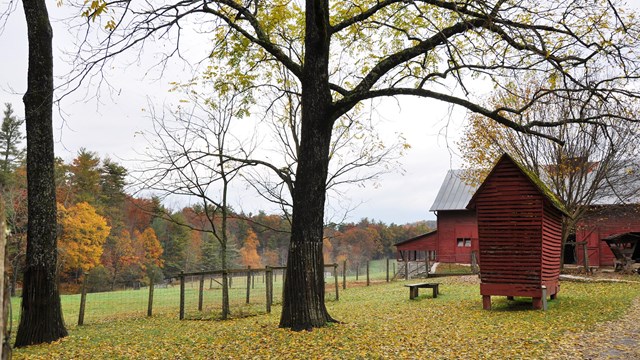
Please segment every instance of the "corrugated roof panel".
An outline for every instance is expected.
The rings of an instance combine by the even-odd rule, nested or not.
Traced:
[[[429,211],[452,210],[464,210],[472,196],[475,192],[476,188],[468,185],[461,178],[462,170],[449,170],[442,184],[434,202]]]

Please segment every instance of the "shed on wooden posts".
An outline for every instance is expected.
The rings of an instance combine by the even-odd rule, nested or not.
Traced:
[[[510,298],[517,296],[533,298],[533,308],[538,309],[546,308],[546,297],[555,298],[559,290],[560,257],[561,251],[562,217],[567,214],[558,198],[543,184],[537,176],[512,159],[509,155],[504,153],[472,198],[466,208],[477,210],[480,263],[481,292],[484,309],[491,309],[491,296],[506,296]]]

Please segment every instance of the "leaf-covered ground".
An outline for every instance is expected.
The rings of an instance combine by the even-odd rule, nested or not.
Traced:
[[[96,358],[119,359],[246,359],[256,358],[317,359],[425,358],[444,359],[512,359],[583,358],[590,354],[577,348],[588,338],[598,342],[601,337],[595,330],[602,332],[610,330],[613,324],[624,322],[634,299],[640,297],[640,285],[624,283],[585,283],[563,282],[558,299],[550,302],[547,312],[530,310],[531,300],[525,298],[510,302],[503,298],[494,298],[492,311],[483,311],[476,277],[467,276],[433,279],[442,282],[441,295],[436,299],[430,298],[430,291],[422,291],[418,300],[408,300],[409,291],[401,282],[348,289],[342,293],[338,302],[328,301],[329,312],[343,323],[312,331],[297,333],[277,328],[280,308],[275,307],[272,314],[227,321],[178,321],[174,315],[135,319],[71,328],[69,337],[55,343],[15,350],[15,359],[77,359]]]

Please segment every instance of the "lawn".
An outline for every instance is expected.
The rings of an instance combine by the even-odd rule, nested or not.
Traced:
[[[554,349],[570,347],[563,334],[587,331],[598,323],[620,317],[640,293],[640,284],[562,282],[558,299],[550,302],[547,312],[530,310],[530,299],[518,299],[512,303],[503,298],[493,298],[494,310],[484,312],[477,282],[472,276],[437,278],[441,283],[441,296],[432,300],[425,290],[417,300],[408,300],[409,292],[402,281],[350,288],[340,293],[340,301],[327,301],[329,312],[342,323],[309,332],[294,332],[277,328],[280,309],[277,305],[272,313],[226,321],[177,320],[175,314],[163,314],[149,318],[123,319],[70,328],[70,335],[59,342],[15,350],[15,359],[76,359],[93,358],[126,359],[309,358],[320,359],[349,358],[419,358],[428,357],[438,359],[553,358]]]

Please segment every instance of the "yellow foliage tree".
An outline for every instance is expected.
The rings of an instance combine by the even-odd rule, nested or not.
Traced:
[[[249,229],[243,246],[240,250],[240,259],[241,263],[245,266],[250,266],[253,268],[261,268],[262,264],[260,256],[257,251],[258,241],[256,234],[250,229]]]
[[[102,254],[105,241],[110,231],[110,229],[105,218],[99,215],[92,206],[85,202],[81,202],[67,209],[62,205],[58,203],[58,213],[61,230],[59,237],[58,246],[60,253],[60,262],[63,271],[67,272],[81,270],[85,273],[100,263],[100,258]]]
[[[324,263],[326,264],[331,262],[333,249],[333,245],[328,237],[324,237],[323,240],[323,253]]]

